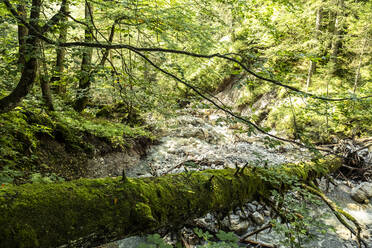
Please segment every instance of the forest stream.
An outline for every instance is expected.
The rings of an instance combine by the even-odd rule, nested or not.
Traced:
[[[257,166],[274,166],[288,162],[297,162],[310,159],[311,155],[307,150],[298,148],[291,144],[283,144],[279,146],[270,148],[264,135],[258,134],[249,135],[245,132],[240,132],[241,128],[238,123],[230,123],[224,114],[214,110],[183,109],[179,111],[177,117],[167,120],[164,124],[163,135],[158,144],[152,146],[144,157],[119,154],[94,159],[91,163],[95,171],[91,172],[93,177],[119,174],[124,169],[127,176],[132,177],[147,177],[196,170],[215,169],[243,167],[246,163]],[[218,230],[217,225],[225,230],[232,231],[241,237],[268,224],[274,212],[269,207],[255,201],[246,204],[244,209],[239,209],[225,218],[218,224],[217,218],[212,214],[208,214],[202,218],[191,220],[192,226],[203,228],[213,233]],[[308,205],[313,223],[326,224],[330,226],[324,234],[315,228],[311,231],[315,235],[313,240],[304,240],[301,247],[348,248],[357,247],[348,230],[335,218],[323,203],[320,207],[313,205]],[[351,199],[350,194],[353,188],[357,186],[356,182],[342,180],[334,179],[335,185],[331,184],[326,195],[355,217],[366,229],[361,236],[372,244],[372,203],[362,205]],[[262,232],[251,238],[261,244],[268,244],[264,247],[275,247],[269,245],[279,245],[281,240],[286,239],[282,234],[270,229]],[[138,236],[101,246],[106,247],[134,248],[147,239]],[[191,245],[195,239],[189,226],[181,231]],[[371,154],[366,149],[360,151],[371,162]],[[169,233],[165,239],[172,243],[176,238]],[[321,183],[321,187],[325,188],[326,184],[324,179]],[[125,168],[116,166],[123,163]]]
[[[290,1],[286,0],[242,1],[178,0],[60,1],[36,0],[28,1],[0,0],[0,248],[94,247],[103,248],[302,248],[372,248],[372,0],[358,1],[336,0]]]

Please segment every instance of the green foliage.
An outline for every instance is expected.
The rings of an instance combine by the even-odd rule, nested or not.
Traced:
[[[302,245],[312,240],[316,239],[316,235],[320,233],[324,234],[331,228],[321,221],[322,217],[316,216],[316,218],[311,213],[312,209],[320,206],[322,202],[312,194],[298,186],[292,188],[290,193],[283,194],[276,191],[272,192],[273,200],[279,207],[279,215],[284,216],[286,220],[273,219],[271,222],[273,225],[275,231],[281,236],[280,243],[286,247],[302,247]],[[322,214],[323,217],[326,214]]]
[[[144,128],[139,126],[131,127],[120,122],[117,122],[103,118],[95,118],[89,115],[83,116],[76,112],[72,110],[70,111],[64,111],[56,112],[55,115],[59,123],[64,125],[71,129],[83,132],[87,132],[92,134],[98,137],[104,138],[111,142],[115,146],[125,146],[128,139],[142,136],[146,137],[155,138],[149,131],[144,130]]]
[[[57,182],[61,182],[66,181],[61,177],[58,176],[54,173],[49,174],[51,175],[44,176],[39,173],[33,173],[31,176],[30,181],[33,183],[48,183]]]
[[[118,148],[125,149],[133,144],[133,140],[143,137],[147,139],[154,139],[153,135],[143,127],[138,126],[132,127],[119,122],[115,122],[102,118],[96,119],[87,115],[81,115],[73,111],[60,111],[49,114],[37,107],[26,106],[28,108],[17,107],[15,111],[0,115],[0,182],[4,183],[21,182],[25,180],[29,180],[33,182],[51,182],[62,180],[60,173],[62,173],[55,168],[59,167],[49,163],[60,162],[56,156],[58,154],[49,154],[45,152],[45,146],[49,146],[50,142],[59,142],[64,147],[66,153],[76,154],[80,154],[80,160],[83,161],[84,154],[92,154],[98,144],[94,143],[94,139],[100,139],[109,144],[114,148]],[[87,141],[86,137],[91,137],[92,141]],[[65,160],[70,158],[66,157]]]
[[[372,103],[370,99],[350,101],[330,102],[323,102],[312,99],[303,99],[296,97],[292,97],[292,106],[290,108],[289,99],[284,99],[277,103],[276,107],[269,113],[266,124],[278,131],[282,131],[291,137],[300,137],[305,142],[310,141],[311,143],[318,142],[327,143],[334,142],[333,138],[358,137],[371,135],[371,129],[369,124],[372,120],[372,113],[370,110],[372,107]]]
[[[0,183],[1,185],[11,183],[13,183],[14,179],[14,178],[18,177],[23,176],[23,173],[19,171],[15,170],[9,168],[9,166],[5,166],[0,172]]]
[[[218,241],[210,241],[215,237],[207,231],[205,232],[199,228],[195,228],[194,233],[202,240],[204,244],[196,247],[203,248],[227,248],[225,247],[235,248],[239,247],[238,244],[239,238],[235,234],[231,232],[227,233],[221,230],[220,229],[216,235]],[[138,246],[138,248],[172,248],[173,246],[168,244],[163,240],[159,234],[155,234],[151,235],[148,235],[146,239],[147,243],[143,243]],[[174,247],[182,247],[182,244],[178,244]]]
[[[163,240],[159,234],[154,234],[152,235],[148,235],[146,238],[147,243],[142,243],[137,247],[140,248],[172,248],[173,246],[168,244]]]
[[[213,237],[208,231],[204,232],[200,229],[196,228],[195,227],[194,232],[197,236],[205,241],[205,244],[197,247],[204,248],[217,248],[232,247],[230,248],[238,247],[238,243],[239,239],[235,234],[231,232],[227,233],[221,230],[220,229],[216,235],[218,239],[218,241],[210,241]]]
[[[24,111],[23,108],[18,107],[15,111],[5,114],[1,115],[0,118],[1,133],[0,140],[0,165],[6,165],[13,166],[19,163],[19,164],[24,163],[25,167],[32,162],[35,158],[31,155],[33,150],[38,146],[38,139],[36,138],[36,134],[41,133],[50,134],[50,127],[43,125],[43,123],[31,122],[31,120],[29,124],[29,116],[26,115],[31,112]],[[42,114],[39,118],[43,118]]]

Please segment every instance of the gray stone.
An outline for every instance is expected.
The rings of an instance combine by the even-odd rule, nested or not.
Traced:
[[[265,210],[263,211],[264,215],[269,217],[271,213],[269,210]]]
[[[256,210],[256,206],[251,203],[248,203],[247,206],[248,210],[252,212],[255,212]]]
[[[252,218],[254,222],[258,225],[260,225],[264,224],[265,220],[263,216],[258,212],[254,212],[252,215]]]
[[[248,228],[250,224],[248,221],[241,221],[239,216],[237,215],[231,214],[230,217],[230,221],[228,217],[225,217],[223,221],[222,220],[222,224],[226,227],[231,231],[233,231],[240,235],[241,234],[243,234]]]
[[[235,214],[239,215],[240,218],[246,220],[244,219],[248,219],[248,214],[243,210],[244,211],[239,210],[235,212],[237,213]]]
[[[372,183],[366,182],[364,182],[352,189],[351,194],[352,199],[359,203],[369,203],[369,198],[371,198],[372,196]]]
[[[235,223],[231,225],[230,230],[233,231],[239,235],[243,234],[244,233],[245,233],[248,228],[250,224],[248,221],[240,221],[237,223]]]
[[[119,248],[134,248],[138,247],[141,243],[146,243],[146,239],[144,237],[134,236],[132,237],[131,237],[121,240],[117,242]]]
[[[205,221],[207,222],[211,222],[215,220],[214,219],[213,217],[209,212],[205,217]]]

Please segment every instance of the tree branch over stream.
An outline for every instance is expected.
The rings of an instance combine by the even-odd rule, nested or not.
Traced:
[[[275,85],[286,88],[292,91],[303,95],[309,97],[316,99],[327,101],[351,101],[360,100],[372,97],[372,95],[369,95],[361,97],[335,98],[331,98],[320,96],[306,92],[300,90],[292,86],[283,83],[274,79],[264,77],[256,73],[251,70],[239,60],[235,58],[230,57],[231,53],[227,54],[221,54],[217,53],[208,55],[201,54],[180,50],[170,49],[155,47],[149,48],[137,47],[125,44],[115,44],[107,43],[107,44],[98,42],[94,43],[84,42],[64,42],[60,43],[47,37],[41,32],[36,29],[21,16],[17,12],[8,0],[0,0],[4,2],[7,8],[12,14],[15,18],[22,22],[24,25],[30,29],[35,29],[36,32],[39,38],[49,44],[58,46],[63,47],[89,47],[93,48],[116,49],[127,49],[132,51],[143,52],[160,52],[174,54],[178,54],[185,55],[193,57],[209,59],[214,58],[219,58],[227,60],[238,64],[242,68],[250,74],[254,76],[259,79],[266,81]],[[65,12],[61,11],[59,12],[62,14]],[[235,54],[233,54],[239,56],[241,55]],[[68,14],[65,15],[69,16]]]
[[[366,99],[372,97],[372,95],[370,95],[359,97],[335,98],[331,98],[319,96],[314,94],[302,91],[292,86],[284,84],[276,80],[262,76],[256,73],[251,70],[239,60],[235,58],[230,57],[226,55],[217,53],[208,55],[199,54],[185,51],[181,50],[177,50],[161,48],[149,48],[135,47],[130,45],[124,44],[110,44],[94,43],[78,42],[74,42],[58,43],[44,36],[40,35],[41,39],[50,44],[58,45],[62,47],[74,47],[78,46],[111,49],[127,49],[132,51],[143,52],[159,52],[175,54],[180,54],[189,56],[193,57],[210,59],[215,58],[221,58],[236,63],[240,66],[247,72],[257,78],[268,82],[278,86],[283,87],[292,91],[308,97],[325,101],[352,101]]]

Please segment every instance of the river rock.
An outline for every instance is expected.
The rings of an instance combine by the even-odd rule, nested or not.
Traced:
[[[258,225],[260,225],[264,224],[265,220],[263,216],[258,212],[254,212],[252,215],[252,218],[254,222]]]
[[[239,216],[231,213],[229,217],[227,216],[223,219],[221,223],[224,227],[229,229],[231,231],[235,232],[240,235],[241,234],[245,233],[248,228],[250,224],[248,221],[242,220],[241,220]]]
[[[246,205],[249,211],[254,212],[255,212],[257,207],[251,203],[249,203]]]
[[[372,198],[372,183],[366,182],[364,182],[352,189],[351,194],[352,199],[359,203],[369,203],[369,198]]]
[[[246,232],[250,224],[248,221],[241,221],[237,223],[234,223],[234,225],[231,225],[230,230],[233,231],[239,235],[241,235]]]
[[[145,244],[146,242],[146,238],[138,236],[134,236],[132,237],[131,237],[121,240],[117,242],[118,246],[118,248],[135,248],[139,246],[141,244]]]
[[[271,214],[272,213],[268,210],[265,210],[263,211],[264,215],[269,217]]]
[[[237,210],[236,212],[237,216],[238,214],[240,218],[244,220],[248,219],[248,216],[246,212],[241,210]]]

